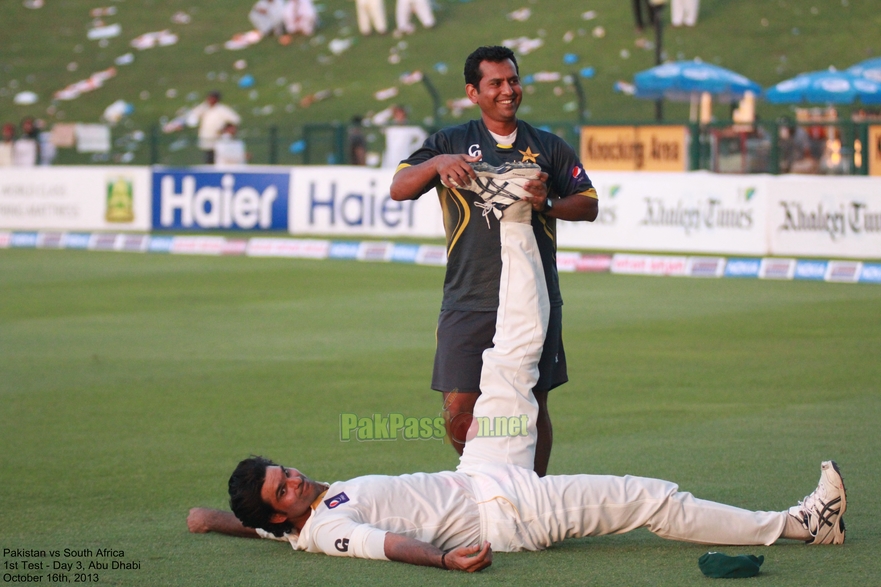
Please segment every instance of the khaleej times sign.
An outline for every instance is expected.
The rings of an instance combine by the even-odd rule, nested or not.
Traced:
[[[357,167],[307,167],[295,167],[292,172],[292,200],[290,208],[289,230],[294,234],[308,234],[381,236],[442,237],[444,233],[441,209],[435,193],[432,189],[418,199],[400,202],[392,199],[389,192],[394,170]]]
[[[822,177],[798,178],[792,177],[775,188],[770,204],[769,227],[771,253],[777,255],[810,256],[839,256],[849,258],[881,258],[881,183],[877,178],[859,177],[846,177],[832,178]]]
[[[720,176],[707,173],[682,174],[623,172],[595,172],[590,174],[599,196],[599,215],[594,223],[559,223],[558,246],[618,250],[696,252],[761,255],[767,252],[765,225],[767,202],[766,180],[758,176]]]
[[[148,168],[123,166],[105,167],[6,168],[0,169],[0,228],[24,230],[150,230],[150,173]]]
[[[168,169],[156,168],[153,173],[153,228],[162,229],[211,230],[287,230],[290,186],[290,172],[273,168],[231,171],[190,169]]]

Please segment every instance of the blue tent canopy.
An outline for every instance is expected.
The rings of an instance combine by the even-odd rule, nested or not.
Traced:
[[[872,81],[881,83],[881,57],[876,57],[859,63],[847,69],[847,72],[860,77],[863,77]]]
[[[674,101],[689,101],[696,95],[706,92],[710,93],[717,100],[723,102],[733,102],[741,99],[748,90],[758,96],[761,92],[761,86],[740,74],[718,66],[698,61],[680,61],[660,65],[638,73],[634,77],[635,94],[637,98],[654,99],[662,98]]]
[[[843,71],[829,70],[805,73],[779,83],[766,91],[764,96],[767,101],[778,104],[800,103],[851,104],[858,100],[865,104],[881,104],[881,83]]]

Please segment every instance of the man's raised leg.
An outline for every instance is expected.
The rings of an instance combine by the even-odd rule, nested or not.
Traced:
[[[502,268],[496,329],[492,347],[484,351],[480,385],[481,393],[475,404],[474,416],[459,467],[466,468],[484,463],[513,464],[532,470],[534,465],[538,404],[532,392],[539,375],[538,364],[547,331],[550,307],[543,267],[531,224],[507,218],[527,218],[532,209],[526,201],[511,206],[500,224]],[[510,209],[523,206],[523,211]]]

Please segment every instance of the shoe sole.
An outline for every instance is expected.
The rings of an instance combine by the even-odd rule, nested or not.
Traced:
[[[819,544],[828,544],[839,545],[844,543],[846,535],[845,530],[845,524],[843,518],[846,511],[847,502],[846,495],[846,489],[842,475],[839,467],[835,461],[829,461],[836,475],[837,475],[841,490],[840,503],[840,508],[838,514],[837,524],[829,531],[832,535],[832,542],[824,542],[829,533],[825,534],[823,539]],[[817,544],[816,538],[808,544]],[[824,475],[827,473],[824,470]]]
[[[507,176],[511,178],[517,177],[534,178],[537,171],[540,171],[540,167],[534,164],[530,163],[515,162],[503,164],[498,166],[492,166],[484,162],[471,163],[471,166],[478,176],[488,177]]]
[[[834,460],[830,462],[835,472],[839,479],[841,488],[841,508],[839,514],[838,525],[839,527],[835,533],[832,544],[843,544],[845,540],[845,524],[843,518],[846,511],[847,502],[846,495],[846,488],[842,474],[836,462]]]

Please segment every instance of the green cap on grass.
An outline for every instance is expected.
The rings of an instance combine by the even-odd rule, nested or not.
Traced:
[[[764,561],[764,556],[746,555],[730,556],[717,552],[707,552],[699,558],[699,567],[704,575],[711,578],[741,578],[752,577],[758,574]]]

